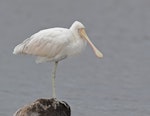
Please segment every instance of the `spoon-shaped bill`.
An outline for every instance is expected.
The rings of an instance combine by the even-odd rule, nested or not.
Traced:
[[[95,46],[88,37],[84,29],[80,29],[79,32],[81,36],[82,37],[87,40],[87,41],[92,48],[95,54],[98,58],[102,58],[103,56],[103,55]]]

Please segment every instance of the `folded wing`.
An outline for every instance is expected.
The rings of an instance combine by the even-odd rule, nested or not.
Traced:
[[[65,48],[69,43],[69,39],[71,35],[69,34],[67,29],[61,28],[52,28],[54,29],[49,29],[43,30],[35,34],[29,38],[24,41],[20,44],[16,46],[13,53],[16,54],[28,54],[37,56],[41,57],[45,57],[49,59],[56,57],[59,53],[59,57],[62,53],[63,56],[65,54],[63,50],[65,49]]]

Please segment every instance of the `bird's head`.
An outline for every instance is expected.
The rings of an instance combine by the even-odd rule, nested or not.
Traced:
[[[77,31],[77,32],[81,38],[86,40],[92,48],[95,54],[98,58],[102,58],[103,56],[103,55],[95,46],[91,41],[87,35],[85,29],[84,25],[78,21],[76,21],[72,24],[71,29],[72,29],[76,31]]]

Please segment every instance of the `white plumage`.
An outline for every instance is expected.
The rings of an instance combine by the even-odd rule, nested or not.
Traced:
[[[69,29],[63,28],[53,28],[42,30],[37,33],[36,33],[29,38],[24,41],[20,44],[15,47],[13,53],[16,54],[28,54],[37,56],[37,58],[36,62],[41,63],[41,62],[50,61],[54,61],[55,63],[55,67],[53,73],[53,82],[55,78],[56,68],[58,61],[59,61],[67,57],[72,55],[79,54],[85,47],[87,42],[89,43],[95,53],[97,57],[102,58],[103,56],[101,52],[95,47],[88,37],[85,31],[85,28],[83,24],[77,21],[75,21]],[[54,85],[54,81],[53,84],[53,94],[55,94]],[[55,95],[52,96],[55,97]]]
[[[29,54],[33,55],[38,56],[37,61],[38,63],[46,61],[58,61],[68,56],[80,53],[85,47],[86,45],[86,40],[80,39],[77,38],[81,38],[75,34],[77,33],[73,31],[72,28],[74,29],[74,27],[73,27],[69,29],[63,28],[53,28],[42,30],[37,33],[33,35],[29,38],[24,41],[20,44],[16,46],[13,53],[16,54]],[[80,22],[75,22],[78,23]]]

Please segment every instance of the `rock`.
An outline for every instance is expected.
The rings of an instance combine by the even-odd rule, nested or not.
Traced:
[[[71,110],[69,105],[64,101],[59,101],[55,98],[51,98],[53,99],[39,99],[32,103],[23,107],[23,108],[18,109],[14,114],[13,116],[71,116]]]

